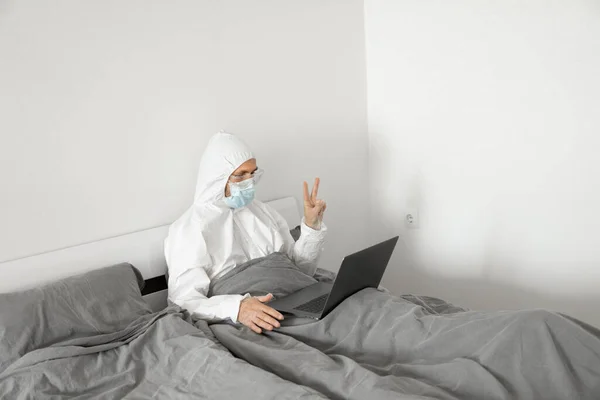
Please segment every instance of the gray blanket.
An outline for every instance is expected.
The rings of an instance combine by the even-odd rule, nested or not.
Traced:
[[[124,329],[109,333],[72,339],[30,352],[6,368],[0,375],[0,399],[63,399],[68,398],[91,399],[189,399],[193,398],[214,399],[284,399],[324,398],[313,389],[291,383],[234,357],[222,346],[213,340],[211,331],[204,322],[196,322],[198,330],[178,307],[170,307],[158,313],[141,316]]]
[[[292,382],[309,387],[333,399],[520,399],[600,399],[600,331],[577,320],[545,310],[478,312],[465,310],[436,299],[411,296],[398,297],[373,289],[366,289],[347,299],[322,320],[316,322],[289,316],[278,330],[259,335],[240,325],[214,324],[210,327],[219,341],[238,357]],[[252,261],[228,274],[213,284],[212,294],[246,293],[283,295],[315,281],[300,272],[286,256],[274,254],[265,258]]]

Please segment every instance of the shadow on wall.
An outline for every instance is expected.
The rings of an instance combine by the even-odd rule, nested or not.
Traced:
[[[507,310],[541,308],[563,313],[600,328],[600,293],[592,295],[588,294],[580,296],[574,295],[545,293],[502,282],[493,281],[484,277],[480,278],[453,278],[437,276],[432,273],[420,269],[414,261],[413,255],[401,238],[384,276],[383,285],[394,294],[411,294],[438,297],[456,305],[465,307],[475,311],[496,310]]]
[[[0,1],[0,14],[8,14],[14,7],[14,1],[7,0],[5,1]]]
[[[413,240],[428,240],[422,235],[424,225],[419,239],[404,227],[404,214],[409,209],[416,209],[426,215],[431,206],[427,198],[426,177],[418,167],[418,163],[411,161],[410,149],[396,146],[384,135],[377,133],[377,128],[371,125],[370,160],[372,204],[370,218],[377,225],[370,225],[370,242],[375,243],[400,234],[400,240],[381,283],[395,295],[410,294],[436,297],[473,310],[505,310],[543,308],[563,313],[600,327],[600,291],[596,294],[565,294],[544,292],[499,280],[498,276],[505,276],[510,280],[521,268],[517,260],[512,260],[493,246],[484,250],[482,263],[474,269],[482,276],[460,278],[443,276],[428,268],[414,252]],[[497,243],[499,239],[492,236],[486,238],[486,243]],[[421,225],[428,222],[419,215]]]

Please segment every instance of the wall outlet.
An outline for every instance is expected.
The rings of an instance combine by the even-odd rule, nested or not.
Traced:
[[[404,216],[405,223],[408,228],[414,229],[419,228],[420,223],[419,218],[419,214],[417,209],[407,209],[405,213],[405,218]]]

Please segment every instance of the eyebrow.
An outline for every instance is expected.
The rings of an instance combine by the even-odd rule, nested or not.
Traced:
[[[246,169],[242,169],[241,171],[235,171],[234,174],[237,175],[242,175],[249,172],[252,173],[258,170],[258,166],[251,171],[250,171]]]

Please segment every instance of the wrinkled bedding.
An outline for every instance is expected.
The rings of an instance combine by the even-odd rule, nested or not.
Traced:
[[[0,294],[0,399],[63,399],[67,398],[88,399],[188,399],[192,398],[215,399],[243,398],[262,399],[276,399],[323,398],[316,390],[292,383],[235,357],[217,341],[206,323],[197,320],[194,328],[188,314],[175,305],[153,314],[141,295],[138,272],[129,264],[119,264],[70,277],[35,288],[18,292]]]
[[[279,329],[259,335],[242,326],[224,323],[209,326],[216,338],[235,355],[288,381],[311,388],[332,399],[590,399],[600,399],[600,330],[572,318],[545,310],[479,312],[466,310],[437,299],[412,296],[396,297],[384,291],[366,289],[348,298],[327,316],[319,321],[287,316]],[[282,254],[275,253],[264,258],[252,260],[212,284],[211,294],[250,293],[257,296],[272,292],[276,297],[290,293],[315,281],[300,271]]]
[[[234,357],[214,339],[207,325],[198,321],[195,328],[178,307],[170,307],[160,312],[140,317],[125,329],[111,333],[78,338],[29,352],[0,373],[0,399],[61,399],[68,398],[91,399],[189,399],[193,398],[212,399],[233,399],[240,398],[263,399],[285,399],[324,398],[315,390],[292,383]]]

